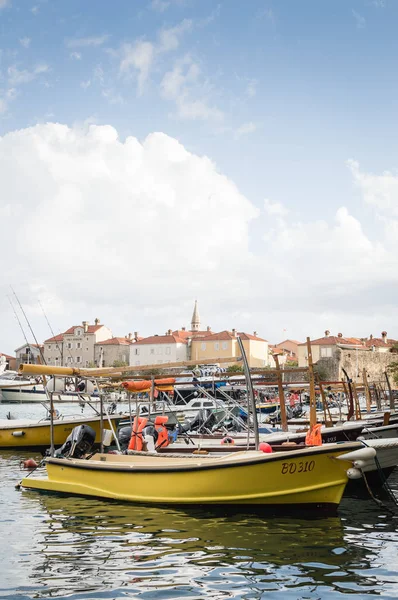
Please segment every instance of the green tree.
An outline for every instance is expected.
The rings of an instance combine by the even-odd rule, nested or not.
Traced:
[[[232,364],[234,365],[229,365],[227,368],[227,373],[242,373],[243,371],[243,365],[237,364]]]
[[[392,375],[395,385],[398,385],[398,362],[392,362],[387,368],[388,372]]]
[[[128,366],[128,363],[124,361],[116,360],[115,359],[112,366],[116,368],[120,367],[124,367]]]

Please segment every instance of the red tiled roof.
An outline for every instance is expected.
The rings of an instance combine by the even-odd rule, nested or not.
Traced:
[[[387,339],[386,342],[381,338],[374,338],[370,339],[365,340],[365,346],[369,348],[373,346],[378,347],[389,347],[395,344],[397,340],[391,339]]]
[[[105,326],[102,324],[98,324],[100,325],[88,325],[88,328],[86,333],[94,333],[102,327]],[[74,330],[77,328],[83,328],[82,324],[81,326],[77,325],[79,326],[74,326],[70,327],[67,331],[64,332],[64,335],[67,335],[74,334]]]
[[[200,331],[180,330],[176,330],[172,332],[172,335],[176,335],[176,336],[184,339],[201,337],[212,335],[212,332],[207,330],[205,331]]]
[[[136,342],[132,338],[131,340],[127,338],[121,337],[114,337],[104,341],[98,342],[94,345],[129,345],[127,346],[131,345]]]
[[[201,342],[210,341],[223,341],[227,340],[236,339],[236,334],[235,336],[230,332],[226,330],[218,333],[211,333],[207,332],[207,335],[201,338],[200,339]]]
[[[288,342],[299,345],[303,343],[296,340],[288,339],[285,340],[277,344],[276,345],[276,346],[280,346]]]
[[[257,336],[256,336],[242,332],[237,332],[235,335],[227,330],[216,333],[212,333],[206,332],[208,334],[205,336],[200,338],[200,342],[213,341],[224,341],[233,339],[237,339],[238,335],[243,340],[248,340],[261,341],[265,342],[267,341]]]
[[[15,359],[15,357],[9,355],[4,353],[0,353],[0,356],[4,356],[5,358],[9,360],[10,359]]]
[[[141,339],[135,343],[135,345],[154,344],[176,344],[178,343],[187,344],[187,340],[183,338],[173,334],[169,335],[156,335]]]
[[[328,346],[340,344],[345,345],[358,346],[362,345],[361,341],[355,338],[348,338],[336,336],[326,336],[315,340],[311,340],[311,345],[328,345]],[[298,344],[301,346],[305,346],[306,342]]]
[[[256,336],[242,332],[239,332],[237,335],[243,340],[247,340],[260,341],[266,342],[268,341],[264,339],[259,337],[260,336]]]
[[[58,342],[62,342],[63,340],[63,334],[59,334],[55,336],[44,341],[46,342],[43,343]]]

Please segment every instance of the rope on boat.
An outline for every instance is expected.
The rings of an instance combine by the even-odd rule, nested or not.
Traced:
[[[26,475],[24,478],[26,479],[27,478],[38,469],[41,467],[43,467],[45,463],[45,459],[43,458],[36,467],[30,470]],[[15,489],[19,490],[21,488],[21,484],[22,480],[15,485]],[[20,470],[22,470],[21,465],[22,463],[23,465],[23,461],[19,462]]]
[[[397,508],[398,506],[398,501],[389,484],[383,472],[378,458],[376,454],[374,458],[378,473],[383,487],[387,493],[390,499]],[[383,508],[393,514],[395,513],[391,508],[387,506],[379,499],[374,495],[369,485],[365,472],[361,469],[360,469],[363,478],[367,489],[371,497],[375,502],[379,506]],[[366,444],[365,440],[360,440],[365,446],[370,447]]]

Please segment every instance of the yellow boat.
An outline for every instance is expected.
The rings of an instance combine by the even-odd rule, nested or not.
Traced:
[[[116,500],[143,503],[191,505],[264,505],[269,507],[312,508],[336,509],[342,497],[348,478],[357,469],[352,469],[353,462],[364,457],[372,449],[366,448],[359,442],[346,442],[267,454],[260,451],[246,451],[220,456],[159,455],[138,453],[128,455],[96,454],[88,460],[69,458],[46,458],[47,477],[26,477],[20,482],[23,488],[41,491],[98,497]]]
[[[0,420],[0,448],[19,449],[46,449],[50,447],[50,420],[39,421],[35,420]],[[57,446],[64,443],[74,427],[82,424],[86,424],[93,428],[96,434],[96,443],[100,442],[100,432],[101,420],[99,416],[78,417],[59,419],[54,419],[54,445]],[[121,415],[110,415],[110,419],[115,430],[117,423],[121,420]],[[108,417],[104,417],[103,421],[104,427],[109,427]]]

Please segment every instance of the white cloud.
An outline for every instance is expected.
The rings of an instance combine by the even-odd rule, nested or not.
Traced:
[[[120,63],[119,70],[120,74],[126,77],[130,75],[132,70],[138,73],[137,76],[137,91],[140,96],[143,93],[146,82],[148,78],[154,55],[154,47],[152,43],[145,41],[136,41],[133,45],[128,43],[124,44],[121,49],[122,58]]]
[[[89,79],[85,81],[83,81],[80,83],[80,87],[84,88],[82,89],[87,89],[91,84],[91,80]]]
[[[11,4],[10,0],[0,0],[0,10],[1,10],[7,7],[11,6]]]
[[[75,51],[69,54],[70,58],[74,60],[81,60],[82,56],[80,52],[77,52]]]
[[[0,97],[0,114],[2,114],[6,112],[8,108],[8,106],[6,100],[4,98]]]
[[[264,199],[264,210],[265,210],[267,214],[280,217],[285,217],[289,212],[289,210],[284,206],[280,203],[276,202],[273,202],[268,199]]]
[[[141,143],[131,136],[122,143],[111,126],[91,126],[84,131],[57,124],[46,124],[9,133],[0,139],[0,176],[3,191],[11,205],[21,205],[24,219],[9,217],[1,223],[3,247],[18,248],[18,254],[11,264],[4,252],[0,257],[3,284],[28,282],[27,288],[39,284],[60,303],[65,303],[64,322],[75,318],[76,305],[84,313],[99,305],[103,307],[99,316],[113,327],[119,310],[128,310],[130,321],[145,310],[171,306],[184,295],[191,300],[203,284],[208,289],[218,284],[220,271],[227,282],[232,277],[238,282],[240,265],[251,256],[248,251],[248,225],[257,213],[256,209],[238,190],[232,181],[220,173],[209,159],[191,154],[176,140],[161,133],[152,133]],[[234,256],[231,261],[231,242]],[[15,339],[20,333],[14,330]],[[230,288],[224,294],[230,296]]]
[[[33,320],[33,326],[42,340],[49,335],[33,307],[38,296],[49,298],[50,310],[48,315],[56,331],[97,315],[119,335],[135,329],[147,335],[183,325],[190,318],[193,298],[198,297],[203,318],[216,329],[236,327],[258,332],[276,342],[283,328],[289,327],[289,337],[319,336],[327,328],[359,337],[387,329],[392,337],[398,337],[396,298],[398,279],[398,221],[394,206],[396,184],[395,175],[363,173],[354,162],[353,177],[368,209],[380,215],[381,234],[371,229],[371,237],[359,217],[342,206],[331,220],[297,218],[298,205],[293,213],[271,199],[265,200],[261,213],[209,159],[188,152],[178,141],[161,133],[152,133],[142,143],[132,136],[121,142],[113,127],[92,125],[73,129],[61,124],[47,124],[8,133],[0,139],[0,179],[8,207],[2,214],[2,242],[5,248],[19,248],[11,264],[8,256],[0,253],[0,311],[4,352],[18,346],[20,333],[10,317],[4,297],[9,283],[14,285]]]
[[[209,97],[212,91],[212,87],[208,81],[202,77],[201,70],[198,64],[193,61],[188,55],[184,59],[176,61],[173,69],[165,73],[161,83],[161,92],[163,97],[174,102],[177,110],[176,116],[181,119],[204,120],[213,120],[220,121],[224,119],[224,113],[215,106],[211,104]]]
[[[122,96],[112,88],[107,88],[102,90],[102,96],[111,104],[123,104],[124,100]]]
[[[34,80],[40,75],[49,72],[49,66],[45,64],[39,64],[32,71],[26,70],[20,70],[15,66],[10,66],[7,70],[8,77],[8,81],[9,85],[14,86],[29,83]]]
[[[255,96],[256,94],[258,81],[254,79],[250,79],[247,84],[246,91],[246,93],[247,97],[251,98]]]
[[[235,138],[239,138],[243,135],[247,135],[253,133],[257,130],[257,125],[252,122],[248,122],[243,124],[235,130]]]
[[[20,44],[25,48],[29,48],[31,42],[31,38],[27,37],[24,37],[19,39]]]
[[[161,13],[165,11],[171,5],[170,1],[164,0],[152,0],[150,4],[150,7],[154,10]]]
[[[359,29],[362,29],[366,27],[366,21],[364,17],[354,10],[352,10],[352,14],[354,18],[356,23],[356,27]]]
[[[173,5],[182,7],[186,4],[186,0],[151,0],[150,5],[149,3],[149,8],[157,12],[162,13],[166,11],[167,9]]]
[[[186,32],[190,31],[192,27],[192,21],[185,19],[180,23],[172,28],[164,28],[159,31],[157,42],[150,42],[143,39],[137,40],[132,44],[128,43],[123,44],[119,52],[112,53],[120,56],[119,72],[123,77],[128,78],[134,73],[137,78],[137,91],[138,95],[142,95],[153,65],[157,57],[169,52],[174,51],[179,47],[180,41],[180,37]]]
[[[179,38],[183,33],[191,31],[192,27],[192,21],[188,19],[184,19],[181,23],[174,27],[170,28],[163,28],[159,33],[159,42],[157,48],[158,53],[168,52],[174,50],[176,50],[179,46],[180,41]]]
[[[369,204],[374,206],[378,214],[388,214],[394,217],[398,217],[398,174],[394,174],[389,171],[384,171],[381,175],[377,175],[370,173],[361,172],[358,161],[350,160],[346,162],[351,171],[356,185],[361,189],[365,201]]]
[[[70,39],[66,41],[66,45],[68,48],[89,47],[97,47],[102,45],[110,38],[109,34],[103,34],[105,35],[80,38],[76,38]]]

